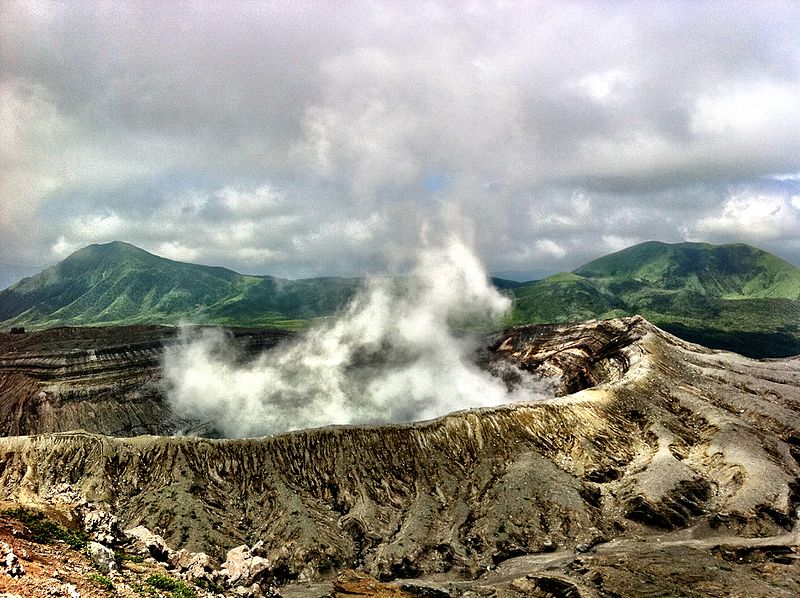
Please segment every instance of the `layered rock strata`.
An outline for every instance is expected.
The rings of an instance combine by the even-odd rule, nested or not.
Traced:
[[[127,437],[145,434],[168,435],[178,433],[214,435],[214,431],[204,422],[175,417],[165,400],[160,373],[163,347],[177,339],[177,329],[154,326],[127,326],[114,328],[60,328],[25,334],[0,334],[0,435],[9,436],[37,434],[80,429],[115,436]],[[260,330],[235,329],[228,332],[246,355],[270,348],[286,337],[286,333]]]
[[[277,580],[321,578],[354,567],[380,579],[431,575],[471,579],[515,556],[563,551],[590,551],[610,540],[687,529],[728,536],[753,537],[786,534],[797,522],[800,445],[800,359],[757,361],[685,343],[637,317],[571,326],[526,327],[509,331],[492,340],[487,362],[506,359],[527,370],[555,377],[561,398],[457,413],[433,421],[406,425],[322,428],[251,440],[220,440],[147,436],[125,439],[80,432],[0,439],[0,499],[36,505],[48,502],[48,491],[66,482],[87,499],[106,504],[126,527],[144,524],[176,548],[206,552],[221,560],[230,548],[258,543]]]

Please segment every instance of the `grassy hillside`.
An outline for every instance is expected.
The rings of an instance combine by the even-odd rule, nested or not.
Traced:
[[[800,298],[800,269],[771,254],[746,244],[714,245],[695,243],[670,244],[655,242],[647,242],[626,249],[591,262],[575,270],[575,274],[607,284],[635,282],[658,289],[679,291],[684,290],[731,299],[748,298]]]
[[[591,280],[572,273],[560,273],[547,278],[517,287],[513,290],[515,323],[548,322],[564,322],[581,321],[598,317],[615,317],[626,307],[609,291]]]
[[[115,242],[102,245],[92,245],[78,251],[55,266],[22,281],[0,293],[0,320],[4,326],[17,325],[36,326],[151,323],[174,324],[181,322],[296,328],[302,326],[308,319],[333,313],[348,300],[358,286],[358,280],[327,278],[292,281],[266,276],[245,276],[223,268],[183,263],[161,258],[126,243]]]
[[[493,283],[513,298],[513,308],[508,324],[578,321],[638,314],[685,339],[758,357],[800,354],[800,269],[768,253],[747,245],[670,244],[647,242],[595,260],[575,270],[527,284],[493,278]],[[323,278],[293,281],[267,276],[245,276],[224,268],[183,263],[165,259],[121,242],[85,247],[55,266],[0,292],[0,327],[20,325],[35,329],[63,325],[129,324],[177,324],[182,322],[299,329],[315,318],[330,315],[346,304],[361,283],[357,279]]]
[[[684,338],[713,347],[723,348],[758,357],[800,354],[800,269],[766,252],[744,244],[712,245],[693,243],[670,244],[649,242],[634,246],[591,262],[568,274],[560,274],[513,289],[515,301],[511,322],[560,322],[641,314],[654,323]]]

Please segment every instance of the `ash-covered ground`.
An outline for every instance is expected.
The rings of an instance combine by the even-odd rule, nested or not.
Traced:
[[[94,346],[65,350],[66,335],[83,344],[86,332],[41,333],[61,338],[58,352],[47,354],[45,336],[4,341],[2,397],[7,437],[0,440],[0,500],[67,514],[72,507],[53,490],[64,488],[114,514],[125,528],[142,525],[162,535],[169,548],[208,553],[220,565],[230,549],[247,544],[269,563],[270,580],[287,595],[323,595],[344,571],[353,569],[396,590],[425,583],[451,595],[675,595],[791,595],[795,594],[800,444],[800,359],[758,361],[685,343],[637,317],[576,325],[521,327],[486,340],[483,367],[495,369],[502,363],[551,381],[556,397],[459,412],[423,423],[332,427],[299,431],[258,439],[228,440],[164,436],[116,437],[113,432],[135,412],[142,428],[171,413],[162,395],[146,390],[158,387],[161,331],[145,330],[148,346],[100,341]],[[254,347],[268,347],[276,338],[249,330],[239,338]],[[70,426],[84,430],[111,421],[111,428],[53,434]],[[11,437],[23,424],[41,435]],[[6,382],[26,380],[19,395]],[[98,338],[112,338],[115,333],[102,330]]]

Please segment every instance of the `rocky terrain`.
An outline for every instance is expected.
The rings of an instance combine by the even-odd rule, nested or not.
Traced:
[[[89,549],[79,549],[64,542],[43,542],[22,523],[7,515],[0,515],[0,596],[19,598],[41,598],[59,596],[90,598],[103,598],[114,595],[123,598],[134,598],[153,594],[160,581],[168,579],[167,572],[163,566],[127,554],[124,561],[121,552],[119,564],[115,562],[113,553],[105,565],[95,558]],[[113,570],[109,572],[108,563],[112,563]]]
[[[24,334],[0,333],[0,436],[24,435],[80,429],[109,435],[126,437],[144,434],[167,435],[183,432],[205,435],[215,434],[203,422],[191,421],[175,417],[164,401],[160,380],[161,353],[165,344],[176,341],[177,328],[156,326],[123,326],[125,327],[59,328]],[[245,354],[258,352],[272,347],[286,336],[286,332],[243,329],[229,329],[230,336],[238,342]]]
[[[620,596],[641,595],[795,596],[800,592],[797,558],[800,463],[800,358],[757,361],[683,342],[637,317],[573,325],[518,327],[491,339],[481,360],[490,368],[508,362],[554,380],[559,396],[551,400],[455,413],[433,421],[404,425],[323,428],[248,440],[152,436],[121,438],[111,434],[175,430],[176,422],[159,429],[157,420],[171,421],[158,394],[142,392],[158,378],[157,348],[116,349],[108,363],[134,363],[135,381],[115,365],[97,366],[99,348],[114,346],[116,340],[78,347],[70,359],[45,357],[45,339],[2,340],[3,431],[39,435],[0,438],[0,500],[60,514],[65,524],[79,525],[75,505],[87,500],[113,513],[125,529],[141,525],[162,536],[171,549],[206,553],[219,564],[231,549],[244,545],[268,563],[269,575],[285,596],[358,595]],[[164,331],[151,330],[149,343],[163,343]],[[96,416],[100,400],[110,401],[103,411],[125,414]],[[141,396],[151,405],[130,416]]]

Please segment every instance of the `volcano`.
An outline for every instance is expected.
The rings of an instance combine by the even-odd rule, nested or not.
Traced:
[[[351,568],[376,581],[355,586],[381,592],[440,592],[432,595],[508,595],[607,596],[695,594],[781,596],[800,592],[798,513],[800,495],[800,358],[756,360],[682,341],[638,316],[579,324],[520,326],[486,338],[478,360],[488,368],[503,362],[552,381],[557,396],[548,400],[457,412],[431,421],[396,425],[327,427],[246,440],[202,438],[203,422],[180,421],[171,415],[159,388],[159,354],[175,335],[169,328],[67,329],[1,337],[2,429],[6,437],[0,439],[0,500],[70,517],[77,498],[97,504],[127,527],[143,526],[158,531],[173,550],[202,551],[221,561],[232,547],[257,545],[284,595],[319,595],[351,586],[335,578]],[[238,330],[235,337],[249,352],[274,347],[280,339],[273,333]],[[196,436],[172,436],[193,428]]]

